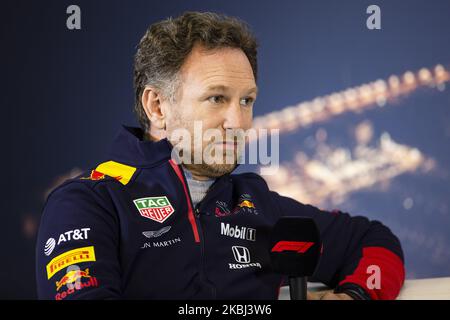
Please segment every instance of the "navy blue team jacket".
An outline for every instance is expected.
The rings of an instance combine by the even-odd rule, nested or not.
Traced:
[[[155,142],[142,140],[142,129],[124,126],[115,139],[108,160],[78,177],[66,181],[49,195],[43,211],[36,248],[36,264],[38,296],[42,299],[277,299],[283,278],[271,270],[267,247],[271,228],[280,216],[306,216],[314,219],[321,233],[323,247],[319,264],[312,279],[339,290],[348,287],[357,289],[369,299],[395,299],[404,281],[403,253],[398,239],[380,222],[338,211],[328,212],[270,191],[265,181],[259,175],[252,173],[225,175],[216,180],[197,207],[193,208],[182,167],[171,160],[171,145],[166,139]],[[381,283],[372,280],[374,265],[381,273]]]

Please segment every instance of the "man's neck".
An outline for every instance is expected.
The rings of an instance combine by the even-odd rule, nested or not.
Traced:
[[[183,166],[183,168],[186,178],[190,193],[194,208],[203,198],[204,198],[211,185],[214,183],[215,179],[210,178],[204,179],[198,179],[187,169]],[[204,178],[206,177],[202,177],[200,178]]]
[[[156,142],[167,137],[167,134],[165,130],[158,129],[153,127],[150,128],[150,129],[144,132],[144,134],[143,139],[146,141],[152,141]]]

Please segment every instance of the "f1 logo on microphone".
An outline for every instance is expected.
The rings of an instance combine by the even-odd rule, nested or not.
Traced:
[[[289,241],[280,241],[275,244],[275,245],[271,250],[271,252],[295,251],[298,253],[305,253],[308,249],[314,245],[314,242],[309,242]]]
[[[233,246],[232,249],[235,260],[239,263],[250,263],[250,255],[249,251],[246,247],[240,246]]]

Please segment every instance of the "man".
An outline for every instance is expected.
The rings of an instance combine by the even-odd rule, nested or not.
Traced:
[[[175,19],[169,19],[152,25],[141,40],[135,59],[135,108],[142,128],[124,127],[115,139],[108,160],[78,177],[67,181],[51,193],[44,208],[37,245],[37,280],[39,298],[49,299],[277,299],[283,277],[272,272],[267,247],[270,230],[280,216],[306,216],[314,219],[321,233],[323,248],[319,263],[312,280],[323,282],[335,290],[321,297],[327,299],[395,299],[404,281],[403,255],[399,240],[381,223],[341,212],[326,212],[270,191],[262,177],[252,173],[233,175],[242,143],[237,132],[251,128],[253,106],[257,93],[257,43],[246,25],[235,19],[210,13],[188,12]],[[219,139],[180,139],[180,131],[194,135],[196,123],[201,123],[204,130],[212,129],[219,133]],[[375,286],[370,285],[369,265],[379,268],[380,284]],[[201,154],[201,161],[192,161],[200,149],[209,151]],[[214,155],[218,161],[206,161],[207,154]]]

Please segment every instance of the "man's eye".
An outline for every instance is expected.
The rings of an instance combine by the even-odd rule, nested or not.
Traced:
[[[254,101],[255,100],[251,97],[249,97],[241,99],[241,105],[248,106],[249,106],[253,105]]]
[[[217,96],[212,96],[208,98],[209,102],[213,103],[214,104],[218,104],[224,102],[224,96],[220,95],[215,95]]]

